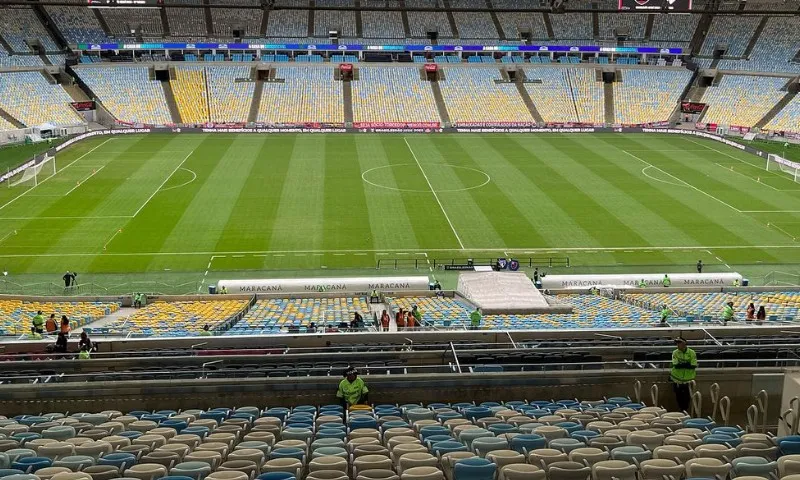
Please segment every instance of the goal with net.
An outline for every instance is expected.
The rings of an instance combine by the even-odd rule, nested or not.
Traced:
[[[767,158],[766,169],[769,171],[779,171],[790,175],[795,182],[797,182],[800,175],[800,163],[791,161],[778,155],[772,154],[768,154]]]
[[[35,186],[56,173],[56,166],[55,157],[45,153],[42,157],[37,159],[34,164],[16,173],[8,178],[8,184],[9,188],[22,185]]]

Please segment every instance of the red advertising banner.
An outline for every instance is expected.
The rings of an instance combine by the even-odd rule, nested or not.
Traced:
[[[441,123],[437,122],[363,122],[353,122],[353,128],[439,128]]]
[[[71,104],[75,110],[80,111],[88,111],[95,110],[95,101],[81,101],[79,102],[71,102]]]
[[[349,72],[353,70],[353,64],[349,63],[344,63],[340,64],[340,71],[343,72]]]
[[[481,128],[500,127],[527,127],[536,126],[536,122],[458,122],[456,126],[463,127],[477,127]]]
[[[424,66],[425,71],[428,72],[434,72],[438,71],[438,65],[434,63],[426,63]]]

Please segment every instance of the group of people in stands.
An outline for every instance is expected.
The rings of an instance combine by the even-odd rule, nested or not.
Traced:
[[[56,335],[56,339],[55,344],[46,346],[48,353],[67,353],[68,345],[68,340],[71,331],[70,322],[66,315],[61,315],[60,326],[56,319],[56,315],[52,313],[45,322],[42,311],[38,310],[36,315],[33,317],[30,332],[26,337],[31,340],[39,340],[43,339],[45,334],[49,336]],[[89,359],[95,347],[85,331],[80,334],[79,347],[79,359]]]
[[[398,331],[409,329],[413,329],[422,326],[422,314],[417,305],[413,305],[411,310],[407,311],[401,308],[400,308],[395,315],[395,321]],[[388,332],[391,318],[389,314],[386,310],[383,310],[380,320],[381,330]]]

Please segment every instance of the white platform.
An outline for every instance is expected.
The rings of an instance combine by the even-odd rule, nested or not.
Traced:
[[[558,304],[552,305],[547,300],[535,287],[532,282],[523,272],[466,272],[459,275],[457,291],[463,296],[481,308],[484,314],[539,313],[571,313],[571,306]]]

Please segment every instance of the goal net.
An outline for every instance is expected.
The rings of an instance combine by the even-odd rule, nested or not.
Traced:
[[[56,174],[56,166],[55,157],[47,154],[43,156],[34,163],[34,164],[12,176],[8,180],[9,187],[14,187],[22,185],[33,186],[37,185],[47,178]]]
[[[768,154],[766,168],[769,171],[779,171],[789,175],[796,183],[800,174],[800,163],[794,162],[774,154]]]

